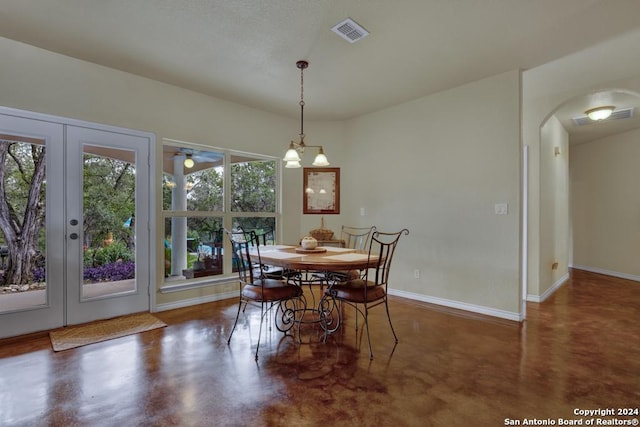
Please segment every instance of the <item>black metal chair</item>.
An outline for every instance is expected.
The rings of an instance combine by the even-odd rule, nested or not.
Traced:
[[[246,233],[253,232],[256,234],[258,244],[265,246],[274,245],[275,243],[275,234],[273,228],[269,227],[260,229],[245,229],[239,226],[237,231]],[[271,265],[264,265],[263,263],[262,267],[267,278],[282,280],[286,278],[287,272],[280,267],[275,266]]]
[[[360,250],[365,250],[369,247],[369,243],[373,232],[376,230],[376,226],[366,227],[352,227],[343,225],[341,229],[341,239],[345,248],[348,248]]]
[[[358,250],[367,250],[369,247],[371,237],[377,228],[375,226],[367,227],[352,227],[343,225],[341,229],[341,238],[343,247]],[[333,282],[338,281],[344,281],[359,278],[364,273],[357,270],[351,271],[340,271],[328,272],[328,280]]]
[[[369,310],[384,303],[388,319],[396,344],[398,340],[390,318],[388,303],[388,278],[395,250],[401,236],[410,234],[406,228],[398,232],[390,233],[374,231],[369,242],[369,259],[375,262],[375,267],[367,269],[362,276],[332,283],[325,291],[320,304],[320,310],[329,310],[322,314],[328,322],[333,322],[335,311],[340,316],[341,310],[337,310],[335,302],[345,303],[355,308],[355,320],[356,334],[358,330],[358,312],[363,316],[369,346],[370,358],[373,359],[368,320]],[[329,325],[335,329],[343,322],[339,318],[337,324]]]
[[[256,232],[230,232],[225,230],[231,242],[232,250],[233,267],[238,273],[240,288],[240,297],[237,315],[228,339],[229,344],[237,324],[240,313],[249,304],[259,305],[261,310],[260,315],[260,325],[255,357],[257,362],[261,335],[265,316],[276,306],[275,324],[277,329],[286,335],[296,322],[297,305],[302,295],[302,289],[296,285],[287,283],[281,280],[268,278],[263,271],[260,255],[260,246]]]

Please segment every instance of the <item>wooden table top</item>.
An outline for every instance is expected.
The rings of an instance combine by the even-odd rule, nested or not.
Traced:
[[[377,262],[377,257],[368,258],[368,251],[358,251],[346,248],[328,247],[321,247],[327,250],[321,253],[300,253],[296,252],[296,246],[277,245],[275,246],[260,246],[260,255],[263,263],[267,264],[295,270],[321,270],[325,271],[348,270],[359,270],[374,266]]]

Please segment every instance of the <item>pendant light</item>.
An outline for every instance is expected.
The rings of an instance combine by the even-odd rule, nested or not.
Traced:
[[[300,104],[300,125],[299,142],[291,141],[291,142],[283,160],[286,162],[285,168],[301,168],[301,159],[300,155],[304,153],[305,148],[309,147],[318,148],[318,152],[312,164],[314,166],[321,166],[319,167],[329,166],[329,163],[322,146],[316,145],[307,145],[304,141],[305,136],[304,131],[304,71],[309,65],[307,61],[301,60],[296,63],[297,68],[300,69],[300,83],[301,89],[299,106]]]

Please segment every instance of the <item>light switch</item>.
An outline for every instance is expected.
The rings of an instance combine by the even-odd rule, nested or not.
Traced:
[[[508,213],[508,204],[506,203],[499,203],[495,204],[495,214],[498,215],[507,215]]]

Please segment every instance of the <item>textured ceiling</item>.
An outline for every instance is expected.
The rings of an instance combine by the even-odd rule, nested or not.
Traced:
[[[311,64],[305,72],[305,117],[318,120],[340,120],[377,110],[509,70],[531,68],[640,27],[640,0],[241,0],[0,0],[0,35],[46,49],[257,108],[294,117],[298,116],[299,72],[295,65],[297,60],[306,58]],[[331,32],[330,27],[349,16],[369,31],[370,35],[352,45]]]

